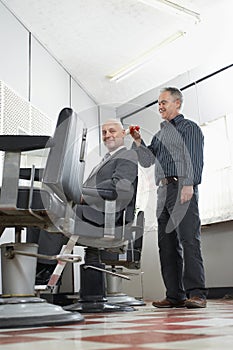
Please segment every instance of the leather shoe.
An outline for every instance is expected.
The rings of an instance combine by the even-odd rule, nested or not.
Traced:
[[[198,296],[194,296],[186,300],[185,305],[188,308],[205,308],[207,304],[207,303],[206,299]]]
[[[165,298],[166,299],[160,300],[162,301],[157,300],[152,302],[152,304],[154,307],[161,308],[181,308],[186,306],[185,304],[186,300],[181,300],[176,302],[172,302]]]
[[[46,264],[38,263],[37,266],[36,276],[35,285],[47,285],[54,270],[56,266],[55,264]]]

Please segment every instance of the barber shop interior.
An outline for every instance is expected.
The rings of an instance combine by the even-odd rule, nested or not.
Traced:
[[[232,350],[233,336],[233,100],[231,95],[233,83],[232,17],[233,7],[232,0],[32,0],[0,0],[0,290],[0,350],[63,349],[76,350],[220,350]]]

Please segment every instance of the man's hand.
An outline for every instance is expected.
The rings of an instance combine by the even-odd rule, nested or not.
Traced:
[[[182,190],[181,191],[181,196],[180,201],[181,199],[181,204],[182,204],[190,200],[191,200],[191,199],[193,195],[193,186],[183,186]]]
[[[136,126],[132,125],[129,128],[130,134],[134,140],[137,146],[139,146],[141,143],[141,139],[140,128],[137,124]]]

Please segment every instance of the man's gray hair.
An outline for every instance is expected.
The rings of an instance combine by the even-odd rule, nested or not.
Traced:
[[[178,88],[174,87],[165,87],[160,90],[162,92],[166,92],[166,91],[170,92],[171,95],[176,98],[180,100],[180,103],[182,107],[183,101],[183,95],[182,93]]]
[[[122,129],[124,129],[123,125],[119,119],[109,119],[102,123],[102,126],[108,124],[115,124],[119,125]]]

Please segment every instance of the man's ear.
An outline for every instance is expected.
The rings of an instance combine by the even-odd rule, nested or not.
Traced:
[[[177,109],[181,109],[181,101],[178,99],[177,98],[175,102],[176,102]]]

